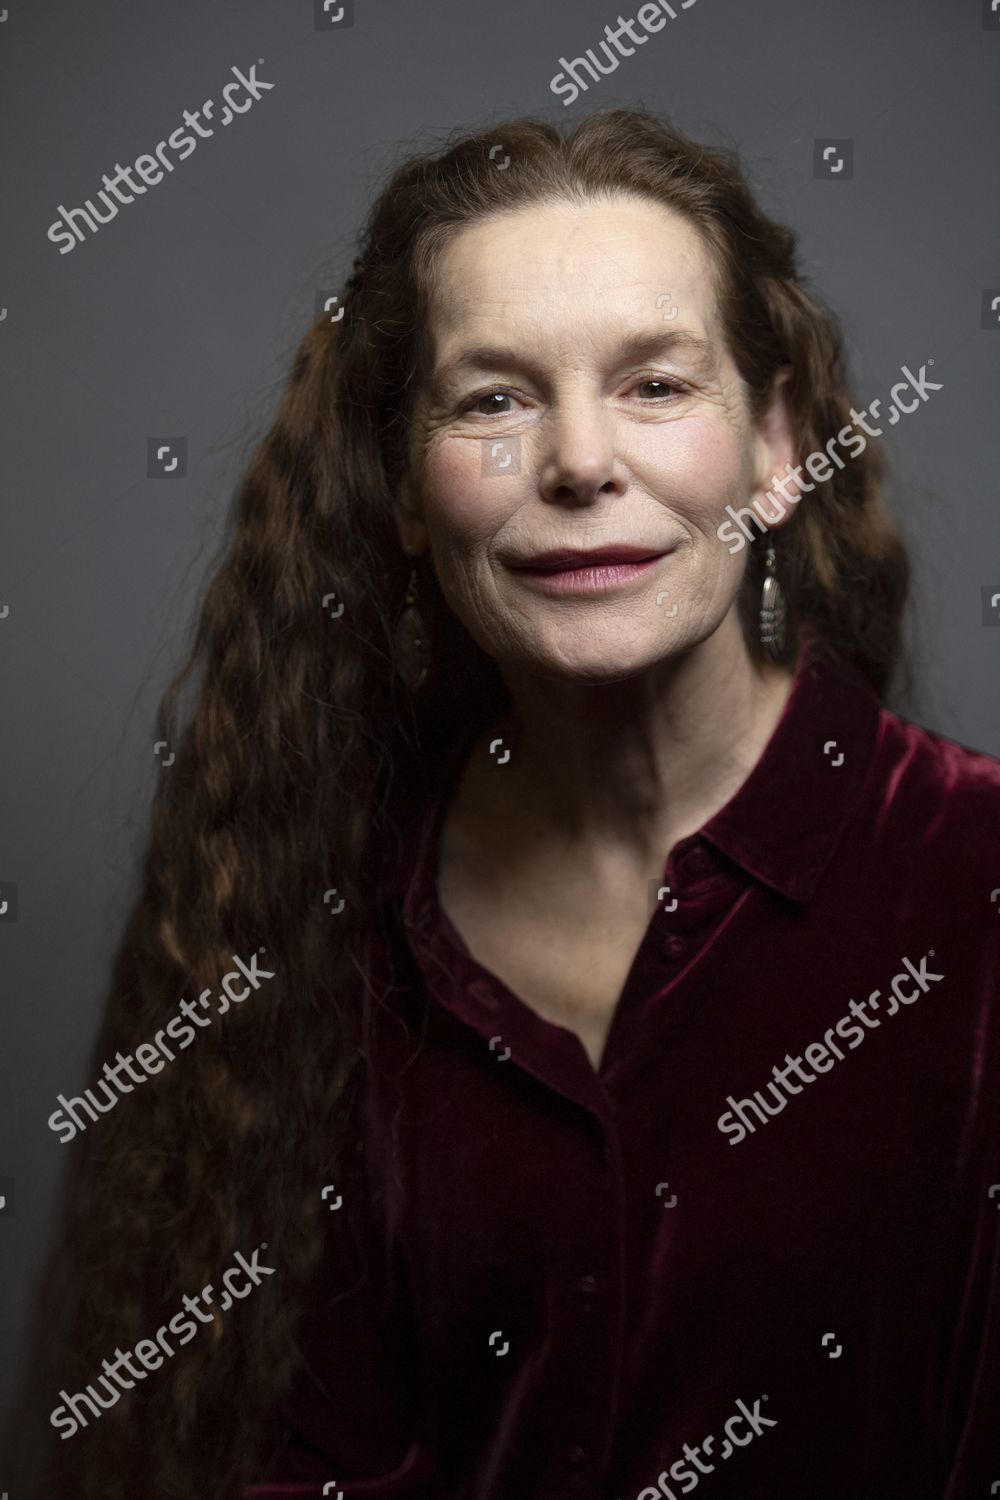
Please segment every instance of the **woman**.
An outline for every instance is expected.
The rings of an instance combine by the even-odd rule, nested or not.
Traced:
[[[338,322],[324,316],[302,343],[282,405],[238,492],[233,537],[208,591],[190,659],[166,699],[156,734],[177,752],[161,775],[144,878],[118,957],[93,1068],[161,1032],[186,996],[191,1027],[235,971],[253,976],[140,1095],[84,1123],[58,1264],[68,1334],[52,1364],[49,1496],[647,1497],[683,1495],[709,1477],[715,1496],[969,1496],[1000,1476],[995,1416],[1000,1376],[996,1194],[1000,1177],[997,874],[1000,763],[911,725],[882,706],[899,665],[909,562],[882,495],[882,458],[851,403],[835,321],[797,278],[794,236],[757,207],[733,154],[690,141],[644,110],[609,110],[561,134],[546,122],[514,121],[402,164],[375,202]],[[813,485],[802,464],[825,452],[831,474]],[[177,705],[190,678],[196,692],[186,726]]]

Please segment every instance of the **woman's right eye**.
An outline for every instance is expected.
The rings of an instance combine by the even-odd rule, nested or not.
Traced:
[[[477,393],[469,397],[463,404],[460,410],[464,413],[470,411],[481,402],[492,401],[499,399],[512,400],[510,393],[501,389],[492,389]],[[492,410],[481,411],[476,414],[488,417],[492,415],[507,415],[512,408],[506,410],[493,406]]]

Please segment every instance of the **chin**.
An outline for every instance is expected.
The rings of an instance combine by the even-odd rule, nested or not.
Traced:
[[[565,680],[596,685],[625,680],[638,674],[667,656],[675,654],[676,648],[652,647],[640,652],[633,642],[627,645],[606,644],[602,646],[597,643],[583,651],[577,642],[566,649],[537,654],[531,658],[532,666],[537,670]]]

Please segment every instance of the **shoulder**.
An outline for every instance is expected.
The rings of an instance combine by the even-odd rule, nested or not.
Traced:
[[[964,810],[1000,815],[1000,759],[921,726],[884,707],[880,710],[880,728],[876,764],[883,774],[890,772],[894,791],[899,795],[925,798],[930,794],[941,802],[948,801],[955,811]]]
[[[911,721],[882,707],[877,741],[865,798],[867,816],[875,815],[885,836],[909,849],[911,857],[924,863],[929,878],[960,875],[970,887],[990,880],[993,888],[1000,887],[1000,760]]]

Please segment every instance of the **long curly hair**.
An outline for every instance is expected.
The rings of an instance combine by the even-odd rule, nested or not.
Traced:
[[[40,1474],[11,1492],[77,1500],[236,1500],[262,1469],[276,1405],[288,1390],[322,1243],[322,1185],[333,1182],[349,1133],[352,1099],[367,1070],[358,1021],[371,944],[381,940],[387,885],[401,848],[401,812],[427,793],[435,760],[461,726],[506,706],[502,676],[444,602],[427,555],[417,562],[421,602],[433,647],[429,677],[415,692],[402,679],[393,636],[412,562],[401,551],[395,518],[437,255],[466,224],[525,205],[637,195],[685,216],[709,249],[727,341],[758,417],[780,366],[793,366],[788,393],[800,456],[819,448],[850,420],[851,401],[837,319],[799,279],[795,234],[761,212],[733,150],[700,145],[645,108],[597,111],[563,132],[544,120],[514,119],[408,157],[391,172],[368,214],[338,321],[320,317],[299,346],[276,416],[237,487],[221,552],[204,592],[192,641],[159,709],[156,730],[175,758],[160,770],[139,887],[116,954],[90,1069],[153,1037],[186,997],[217,989],[234,956],[266,950],[267,986],[203,1031],[187,1055],[84,1131],[68,1148],[57,1238],[41,1282],[29,1370],[10,1433]],[[800,503],[780,538],[781,576],[789,608],[788,665],[806,632],[818,651],[854,664],[882,698],[903,655],[902,624],[910,573],[905,546],[884,500],[884,458],[873,444]],[[67,1442],[47,1422],[60,1387],[83,1390],[116,1348],[131,1349],[234,1258],[266,1242],[276,1276],[225,1319],[220,1314],[158,1371]],[[739,609],[749,653],[761,660],[755,616],[763,574],[762,548],[748,546]],[[510,162],[496,169],[497,140]]]

